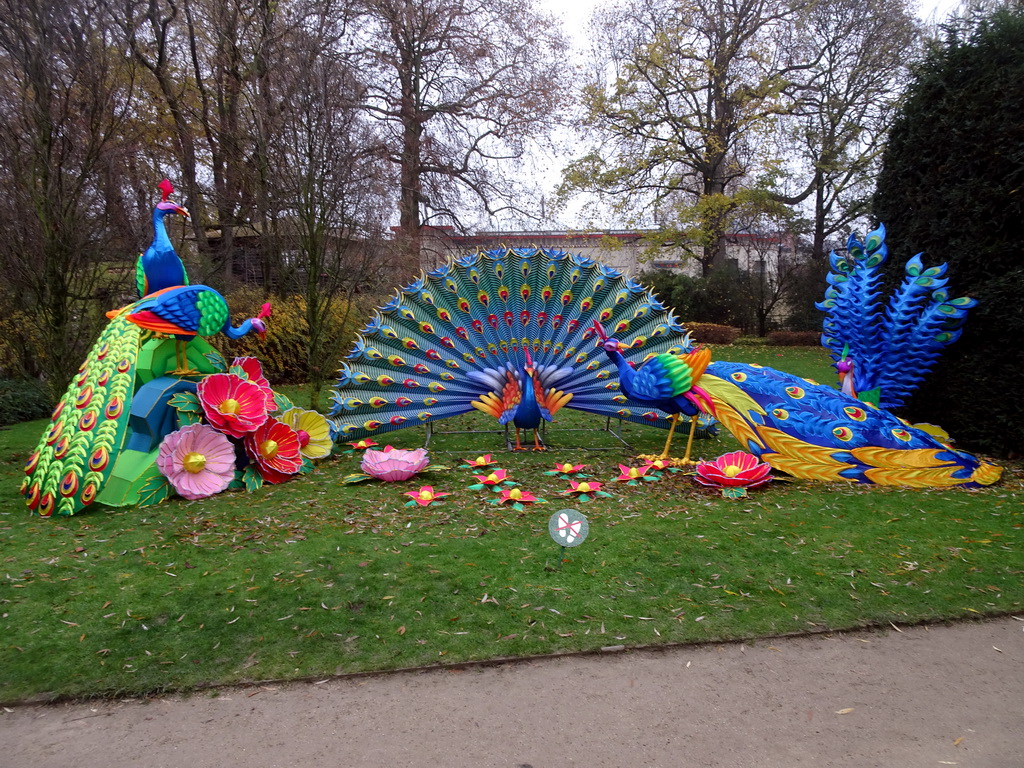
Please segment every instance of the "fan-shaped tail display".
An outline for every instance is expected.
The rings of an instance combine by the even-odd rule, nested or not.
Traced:
[[[343,363],[333,395],[331,417],[337,439],[352,440],[467,413],[475,407],[507,421],[515,418],[516,407],[532,411],[535,406],[512,402],[527,390],[527,378],[532,379],[537,410],[552,412],[552,402],[591,413],[667,428],[672,424],[666,413],[628,399],[621,389],[618,370],[595,345],[595,319],[620,336],[628,333],[631,342],[622,353],[627,362],[639,363],[652,354],[689,352],[693,345],[677,319],[650,292],[618,271],[585,257],[548,249],[489,250],[465,256],[414,281],[378,310]],[[527,418],[520,426],[534,428]]]
[[[882,267],[888,255],[884,226],[880,225],[862,241],[851,234],[845,255],[830,254],[831,269],[825,300],[815,306],[826,312],[822,342],[836,362],[844,392],[887,409],[899,407],[920,384],[936,362],[943,349],[960,337],[967,313],[978,302],[968,297],[950,298],[945,264],[925,269],[919,253],[907,261],[903,283],[883,307],[881,300]]]

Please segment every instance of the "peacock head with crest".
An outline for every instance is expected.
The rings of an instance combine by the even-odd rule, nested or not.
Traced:
[[[605,352],[612,356],[615,353],[621,353],[624,347],[620,341],[616,338],[608,336],[600,321],[594,320],[594,328],[602,343],[601,345]]]
[[[162,200],[159,202],[154,210],[154,218],[161,219],[169,214],[177,214],[189,219],[190,214],[186,208],[175,203],[169,199],[170,195],[174,193],[174,188],[170,181],[165,177],[158,186],[162,195]]]

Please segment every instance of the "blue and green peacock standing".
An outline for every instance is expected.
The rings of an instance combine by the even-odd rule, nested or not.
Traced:
[[[911,486],[984,485],[997,481],[1001,469],[948,446],[927,433],[839,391],[765,367],[710,361],[706,350],[697,350],[680,322],[649,291],[616,270],[579,255],[544,249],[487,251],[464,256],[417,279],[380,308],[359,337],[341,368],[331,414],[336,439],[356,440],[465,413],[476,407],[507,423],[530,383],[537,398],[561,407],[672,429],[679,413],[717,419],[750,451],[780,470],[800,478]]]
[[[269,313],[269,306],[237,327],[231,325],[227,302],[216,290],[203,285],[165,286],[166,281],[185,277],[180,264],[163,230],[162,217],[179,209],[163,200],[154,213],[154,244],[140,257],[138,271],[143,277],[137,289],[146,294],[132,305],[109,313],[110,319],[53,411],[48,427],[27,462],[21,489],[29,508],[42,516],[73,514],[96,502],[119,506],[139,503],[144,497],[148,481],[156,476],[155,455],[162,437],[177,428],[174,411],[166,403],[178,393],[195,391],[195,384],[189,377],[218,372],[213,349],[201,337],[221,332],[235,338],[252,331],[265,333],[263,318]]]

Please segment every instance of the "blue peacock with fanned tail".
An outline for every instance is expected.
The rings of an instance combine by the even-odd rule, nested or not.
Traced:
[[[650,291],[616,270],[585,257],[552,249],[493,250],[466,255],[427,274],[397,292],[371,319],[341,367],[331,413],[335,439],[354,440],[462,414],[476,408],[508,423],[524,408],[522,427],[535,429],[540,419],[562,407],[672,429],[680,413],[719,421],[750,451],[777,469],[801,478],[915,486],[985,485],[997,481],[1002,470],[950,446],[895,417],[832,388],[761,366],[709,361],[708,350],[698,350],[679,321]]]
[[[478,409],[502,421],[532,430],[563,407],[666,428],[672,423],[667,413],[628,399],[620,389],[618,372],[595,347],[593,320],[599,320],[617,333],[629,333],[632,341],[625,358],[638,363],[651,353],[691,351],[693,345],[686,331],[670,311],[648,290],[619,271],[581,255],[549,249],[511,249],[472,253],[442,266],[403,288],[374,314],[341,367],[331,413],[336,439],[356,440],[392,430],[449,418]]]
[[[898,408],[921,383],[932,368],[945,347],[959,339],[968,311],[977,301],[968,297],[950,298],[945,264],[925,268],[920,254],[913,256],[905,265],[905,279],[883,308],[881,286],[883,276],[882,267],[888,255],[883,224],[860,241],[854,233],[849,236],[846,254],[830,253],[831,269],[825,299],[815,306],[826,312],[822,344],[828,348],[839,372],[842,389],[846,393],[884,409]]]

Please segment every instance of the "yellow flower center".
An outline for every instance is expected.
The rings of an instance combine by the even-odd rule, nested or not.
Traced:
[[[266,440],[260,444],[259,449],[260,453],[264,458],[271,459],[277,455],[278,451],[278,443],[273,440]]]
[[[565,472],[569,472],[573,469],[573,465],[572,465],[568,463],[564,464],[560,467],[561,471]]]
[[[491,473],[487,476],[487,480],[491,482],[497,482],[498,478],[496,474],[495,473]]]
[[[509,498],[516,500],[520,500],[522,497],[522,492],[517,488],[513,488],[509,493]]]
[[[727,465],[723,471],[726,476],[731,478],[736,476],[741,472],[741,468],[736,465]]]
[[[232,398],[224,400],[219,406],[220,413],[225,414],[236,414],[240,412],[241,407],[238,401]]]
[[[183,457],[182,464],[184,469],[190,473],[195,474],[200,472],[205,468],[206,458],[203,454],[196,452],[190,452]]]
[[[589,482],[581,482],[577,487],[577,491],[585,492],[589,492],[591,489]]]
[[[636,478],[641,476],[641,472],[636,468],[630,468],[629,472],[628,474],[630,478]]]
[[[480,455],[482,456],[479,456],[475,459],[475,463],[479,465],[485,465],[488,463],[484,456]]]
[[[422,490],[419,494],[418,498],[422,500],[428,500],[433,499],[434,495],[432,491],[426,490]]]

